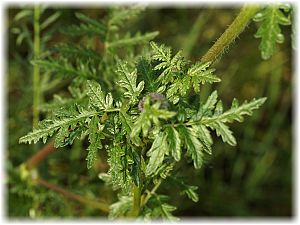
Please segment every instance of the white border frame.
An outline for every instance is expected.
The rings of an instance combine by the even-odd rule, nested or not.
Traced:
[[[66,6],[70,5],[75,6],[123,4],[140,3],[144,3],[157,6],[179,6],[183,5],[187,6],[212,5],[239,5],[245,3],[244,2],[265,4],[278,2],[278,1],[263,0],[243,1],[232,0],[228,1],[224,0],[213,1],[167,0],[158,0],[146,1],[138,0],[134,1],[122,0],[107,0],[103,1],[90,0],[86,1],[78,0],[69,1],[55,0],[48,1],[10,0],[0,0],[0,18],[1,24],[0,28],[2,37],[1,40],[0,50],[1,54],[0,66],[2,74],[2,78],[0,80],[0,116],[1,120],[0,137],[0,144],[2,152],[0,152],[0,179],[1,183],[0,190],[0,220],[1,224],[11,223],[18,224],[34,224],[38,223],[57,224],[72,224],[76,223],[83,224],[89,223],[94,224],[99,223],[110,224],[115,222],[99,219],[87,220],[89,219],[78,220],[54,220],[50,219],[40,220],[7,220],[5,202],[6,204],[5,190],[6,170],[4,165],[6,154],[6,141],[7,133],[6,129],[7,113],[7,88],[7,61],[6,34],[7,30],[6,23],[7,16],[5,13],[8,5],[31,4],[38,2],[42,3]],[[180,223],[187,224],[192,224],[196,223],[207,224],[280,224],[294,223],[298,225],[299,219],[298,215],[299,211],[299,196],[298,192],[299,188],[299,165],[298,167],[299,159],[299,122],[299,93],[298,89],[300,80],[298,71],[299,59],[298,54],[299,44],[299,21],[298,0],[287,1],[283,0],[279,2],[284,2],[292,3],[296,8],[296,32],[297,38],[296,49],[294,58],[293,91],[292,89],[294,102],[293,109],[293,122],[297,122],[293,124],[293,139],[294,143],[293,150],[294,157],[293,162],[293,179],[294,183],[293,192],[294,217],[288,220],[281,218],[266,218],[262,219],[248,218],[242,218],[209,219],[205,218],[186,220]],[[121,222],[126,224],[130,222]],[[114,221],[118,223],[121,221]]]

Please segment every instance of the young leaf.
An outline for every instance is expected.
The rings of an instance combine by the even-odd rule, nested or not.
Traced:
[[[90,105],[100,109],[101,110],[107,110],[112,108],[113,106],[113,99],[111,93],[108,93],[105,98],[105,96],[101,89],[101,88],[100,84],[94,81],[88,80],[87,81],[88,90],[87,95],[89,96],[90,104]]]
[[[269,59],[274,53],[276,47],[276,43],[284,43],[284,37],[281,31],[280,25],[290,25],[291,23],[290,18],[285,15],[281,10],[281,5],[275,4],[266,7],[254,17],[254,21],[261,22],[261,24],[255,36],[257,38],[261,38],[261,42],[259,48],[261,51],[261,55],[264,60]]]
[[[191,77],[191,82],[196,93],[198,93],[200,90],[200,84],[209,83],[220,82],[221,80],[221,79],[217,77],[212,73],[216,70],[214,69],[208,69],[208,67],[212,64],[209,62],[205,63],[201,63],[199,62],[195,64],[188,69],[187,75]]]
[[[147,156],[150,157],[149,161],[146,168],[146,175],[149,176],[156,172],[157,168],[161,165],[164,159],[164,155],[168,154],[169,150],[169,148],[166,141],[166,135],[163,133],[161,133],[157,135],[150,149],[147,153]]]
[[[157,126],[161,125],[160,124],[159,119],[163,119],[166,120],[171,118],[176,115],[176,114],[177,113],[162,109],[158,108],[160,107],[160,102],[158,102],[152,105],[150,105],[150,100],[149,96],[145,99],[144,104],[144,110],[137,119],[133,126],[130,137],[133,138],[139,135],[142,130],[142,133],[145,138],[148,134],[149,129],[151,128],[152,122]]]
[[[146,59],[147,58],[142,57],[138,59],[137,68],[137,78],[138,78],[145,81],[145,90],[151,93],[152,92],[158,92],[157,89],[159,88],[159,84],[155,81],[157,77],[155,75],[155,71],[152,69],[151,62]]]
[[[130,103],[134,104],[135,103],[138,101],[138,97],[142,91],[144,87],[144,81],[141,81],[136,87],[136,83],[137,77],[136,70],[133,70],[131,73],[126,63],[124,62],[119,62],[117,71],[120,75],[121,76],[119,81],[118,82],[119,85],[127,90],[124,94],[124,97],[129,98],[130,98]]]

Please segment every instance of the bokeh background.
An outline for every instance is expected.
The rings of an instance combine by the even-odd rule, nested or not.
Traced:
[[[292,30],[291,26],[284,26],[285,43],[279,45],[273,57],[268,60],[262,60],[258,48],[260,40],[253,37],[258,27],[258,23],[252,22],[230,47],[219,61],[215,62],[216,73],[223,81],[213,86],[206,85],[200,94],[205,97],[216,87],[225,106],[229,107],[233,98],[236,97],[241,101],[255,97],[267,96],[269,100],[251,117],[247,117],[243,123],[234,123],[232,129],[239,145],[234,147],[224,144],[214,136],[213,156],[206,160],[205,166],[200,170],[195,171],[190,165],[182,169],[182,175],[186,177],[187,184],[198,185],[199,202],[194,203],[183,195],[172,185],[165,183],[160,187],[159,192],[171,196],[171,203],[177,207],[175,215],[181,217],[293,217],[293,129],[292,82],[294,70],[293,65]],[[14,19],[16,14],[25,8],[31,10],[32,6],[11,6],[6,7],[7,19],[7,68],[6,72],[8,116],[6,127],[8,131],[6,160],[7,184],[7,217],[12,218],[69,218],[106,216],[102,212],[89,206],[67,199],[62,195],[37,185],[26,182],[20,178],[19,165],[43,147],[42,143],[31,145],[18,144],[18,139],[32,129],[32,66],[30,62],[33,53],[31,40],[33,35],[32,17],[28,16],[18,20]],[[182,49],[187,58],[195,62],[203,55],[228,26],[238,13],[240,6],[230,6],[212,5],[189,7],[175,5],[171,7],[149,7],[126,26],[126,31],[134,32],[138,30],[142,32],[159,31],[159,35],[155,41],[169,45],[176,51]],[[104,155],[96,167],[90,170],[86,169],[86,147],[84,143],[76,142],[73,146],[58,149],[38,166],[39,174],[46,180],[78,194],[93,198],[114,199],[115,195],[98,177],[99,173],[108,170]],[[60,12],[58,19],[48,28],[42,31],[42,49],[46,49],[59,42],[68,42],[68,37],[60,33],[59,29],[78,22],[74,12],[80,12],[94,18],[101,19],[107,14],[106,7],[56,7],[50,6],[43,11],[42,20],[56,12]],[[49,79],[42,74],[41,88],[44,94],[43,103],[50,102],[54,94],[66,91],[68,81],[52,82],[49,86]],[[24,37],[20,37],[18,29],[26,30]]]

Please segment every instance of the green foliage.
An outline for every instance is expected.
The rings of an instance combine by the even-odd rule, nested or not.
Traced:
[[[45,71],[57,74],[70,75],[77,87],[69,88],[72,98],[56,96],[54,102],[51,106],[52,112],[38,127],[28,134],[20,138],[20,143],[37,143],[41,138],[45,144],[47,138],[55,134],[55,147],[61,147],[72,144],[75,139],[88,139],[87,169],[92,169],[99,154],[98,149],[105,151],[109,168],[107,172],[101,174],[102,179],[115,190],[119,192],[119,200],[110,206],[109,218],[129,217],[135,213],[133,203],[141,203],[138,216],[151,219],[162,218],[168,220],[176,219],[171,214],[177,208],[167,203],[168,197],[155,193],[160,183],[173,175],[173,168],[182,164],[178,162],[192,159],[193,164],[196,169],[200,169],[205,162],[205,154],[212,154],[212,147],[214,140],[211,134],[212,129],[226,143],[236,146],[236,140],[227,124],[235,121],[242,122],[245,115],[250,115],[264,103],[267,98],[254,99],[248,103],[247,101],[240,105],[237,100],[233,100],[230,110],[223,111],[222,101],[218,99],[217,91],[213,91],[204,103],[199,100],[200,85],[208,84],[221,81],[215,74],[210,62],[205,63],[199,62],[192,64],[184,58],[181,50],[173,56],[170,47],[150,42],[151,50],[144,48],[143,54],[137,56],[131,46],[148,43],[157,33],[126,35],[121,39],[117,32],[123,27],[125,21],[139,13],[142,9],[134,7],[122,10],[112,9],[103,22],[88,17],[82,14],[75,14],[81,23],[64,30],[69,34],[76,36],[86,35],[92,37],[97,36],[104,44],[105,52],[98,55],[95,50],[83,46],[77,47],[73,45],[58,45],[52,50],[60,54],[58,58],[51,56],[45,59],[40,59],[32,62],[42,67]],[[197,187],[180,181],[178,183],[182,193],[185,193],[194,202],[198,202]],[[195,94],[198,106],[188,97]],[[125,48],[125,53],[118,52],[119,47]]]
[[[61,31],[72,36],[80,36],[84,35],[93,36],[98,36],[102,39],[104,39],[106,35],[107,31],[107,27],[102,22],[91,18],[84,15],[80,13],[76,13],[76,17],[80,20],[81,23],[78,25],[73,25],[67,28],[65,28]]]
[[[255,35],[256,38],[261,38],[261,42],[259,48],[261,51],[261,55],[264,60],[268,59],[274,54],[276,47],[277,42],[280,44],[284,42],[284,36],[281,30],[281,25],[291,25],[290,15],[286,15],[290,10],[289,5],[285,4],[275,4],[266,7],[254,17],[254,21],[261,23],[257,32]]]
[[[132,104],[136,103],[138,100],[138,98],[144,87],[144,81],[141,81],[137,86],[136,82],[137,78],[137,74],[136,70],[130,72],[128,67],[126,63],[124,62],[119,62],[117,71],[120,75],[120,79],[118,82],[119,86],[126,89],[128,91],[124,93],[124,97],[128,98],[131,100],[129,102]]]

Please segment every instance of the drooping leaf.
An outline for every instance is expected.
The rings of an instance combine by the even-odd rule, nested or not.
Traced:
[[[285,13],[281,10],[283,5],[277,4],[272,4],[274,5],[267,6],[254,17],[254,20],[261,23],[257,32],[255,35],[256,38],[261,38],[261,42],[259,46],[261,53],[262,58],[266,60],[270,58],[274,53],[276,48],[276,44],[279,43],[279,44],[284,42],[284,37],[282,33],[280,25],[291,25],[290,17],[285,15]]]

